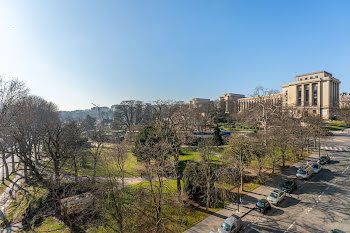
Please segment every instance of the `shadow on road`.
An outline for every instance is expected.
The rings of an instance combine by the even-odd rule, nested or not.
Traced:
[[[279,206],[279,207],[284,208],[288,208],[288,207],[296,205],[300,203],[300,200],[297,199],[291,196],[287,196],[284,201],[281,202]]]
[[[265,213],[266,216],[279,216],[283,214],[284,212],[284,210],[276,208],[277,207],[272,207],[272,208],[271,210],[267,210]]]

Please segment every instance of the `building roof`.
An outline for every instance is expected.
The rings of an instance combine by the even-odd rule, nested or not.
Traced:
[[[304,76],[317,74],[321,73],[325,73],[331,75],[332,77],[332,74],[328,72],[324,71],[318,71],[320,72],[315,72],[303,74],[298,75],[295,77],[300,77]]]

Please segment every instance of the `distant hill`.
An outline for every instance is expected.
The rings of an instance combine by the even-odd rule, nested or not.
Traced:
[[[89,115],[94,118],[98,119],[99,115],[99,113],[100,111],[101,119],[107,119],[112,120],[113,118],[114,113],[113,110],[108,107],[92,107],[94,108],[84,110],[64,111],[59,111],[60,118],[64,121],[71,120],[69,119],[78,120],[83,120]]]

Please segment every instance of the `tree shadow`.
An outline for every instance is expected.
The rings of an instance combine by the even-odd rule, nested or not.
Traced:
[[[291,196],[287,196],[279,205],[279,207],[284,208],[288,208],[288,207],[296,205],[300,203],[300,200],[297,199]]]
[[[272,207],[271,209],[266,211],[264,214],[264,215],[269,216],[279,216],[283,214],[284,212],[284,210],[277,208]]]
[[[332,160],[328,163],[331,164],[336,164],[341,163],[337,160]]]

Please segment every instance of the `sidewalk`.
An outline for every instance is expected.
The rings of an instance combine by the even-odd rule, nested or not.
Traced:
[[[14,196],[18,189],[20,189],[20,186],[23,181],[22,178],[24,177],[19,173],[17,173],[13,180],[11,180],[10,184],[6,187],[4,191],[0,196],[0,219],[6,218],[6,215],[4,214],[6,209],[10,204],[12,200],[12,196]],[[16,225],[12,225],[5,227],[7,228],[0,229],[0,233],[7,233],[14,232],[20,229],[21,228],[21,224],[14,224]],[[11,194],[12,191],[12,195]]]
[[[292,166],[285,170],[280,174],[264,185],[250,192],[242,197],[241,203],[239,209],[241,210],[237,213],[237,203],[233,203],[220,210],[197,224],[184,232],[185,233],[202,233],[217,232],[217,230],[225,219],[234,214],[242,218],[244,222],[244,216],[254,209],[256,203],[259,199],[266,198],[271,191],[276,188],[280,188],[280,186],[286,179],[295,178],[297,168],[309,161],[314,161],[319,158],[317,153],[313,153],[308,157],[303,160],[296,163]]]

